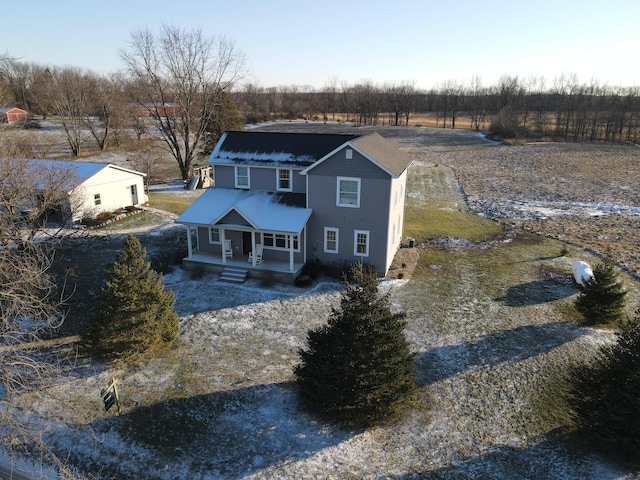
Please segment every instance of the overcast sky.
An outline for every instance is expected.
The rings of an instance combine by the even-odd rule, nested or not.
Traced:
[[[261,86],[306,85],[321,88],[331,77],[350,84],[366,80],[376,83],[414,81],[417,87],[426,89],[436,87],[449,80],[466,83],[474,76],[480,76],[484,85],[495,84],[501,75],[543,76],[548,84],[561,75],[576,74],[580,81],[588,82],[594,79],[609,85],[640,86],[640,0],[543,0],[529,1],[515,0],[483,1],[461,0],[203,0],[109,0],[102,2],[87,0],[15,0],[2,3],[0,51],[25,62],[86,68],[101,73],[114,72],[122,68],[118,51],[124,47],[132,32],[146,28],[158,32],[163,24],[191,29],[199,28],[208,36],[225,36],[244,52],[252,74],[251,80]]]

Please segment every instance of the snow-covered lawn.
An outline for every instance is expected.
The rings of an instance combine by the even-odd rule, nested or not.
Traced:
[[[182,329],[174,351],[135,368],[109,368],[86,359],[76,359],[56,385],[37,397],[22,398],[23,413],[43,428],[43,436],[59,456],[101,478],[170,479],[370,478],[615,479],[636,477],[595,454],[564,441],[553,433],[562,423],[550,397],[569,366],[592,355],[597,346],[612,340],[611,332],[582,327],[565,316],[576,290],[567,282],[574,259],[555,256],[559,245],[545,239],[511,238],[482,250],[476,248],[432,249],[421,261],[425,270],[409,280],[385,280],[381,288],[390,290],[393,307],[407,312],[407,335],[417,355],[417,373],[421,389],[413,409],[394,424],[365,431],[348,431],[321,422],[299,409],[291,372],[309,329],[325,322],[332,306],[338,306],[341,284],[325,278],[306,290],[277,284],[266,288],[253,279],[240,286],[220,283],[216,274],[195,276],[178,268],[165,277],[165,284],[175,290]],[[448,145],[463,152],[485,142],[474,134],[433,132],[432,140],[439,148]],[[113,377],[118,379],[123,410],[121,416],[103,412],[99,393]],[[441,179],[417,189],[437,190],[457,208],[461,207],[459,185],[443,172]],[[421,142],[400,141],[419,160],[416,169],[434,162],[435,154]],[[428,194],[413,191],[414,197]]]
[[[394,308],[407,308],[409,324],[406,332],[416,352],[421,395],[414,409],[395,424],[366,431],[348,431],[322,423],[299,409],[291,372],[308,329],[325,322],[332,306],[337,306],[342,288],[338,282],[324,281],[307,290],[280,285],[266,290],[253,280],[239,287],[221,283],[214,274],[195,279],[179,268],[165,277],[165,283],[175,290],[183,329],[174,352],[134,369],[112,370],[90,363],[75,366],[46,397],[37,401],[34,414],[52,415],[46,437],[59,454],[105,478],[211,479],[224,478],[559,478],[624,478],[626,473],[591,454],[577,451],[550,436],[534,405],[560,371],[611,337],[610,333],[588,329],[564,320],[544,301],[532,306],[515,306],[507,300],[491,298],[475,285],[481,280],[474,271],[451,291],[452,304],[427,307],[430,296],[437,303],[438,275],[416,281],[386,280],[381,288],[390,289]],[[123,408],[121,417],[102,413],[98,392],[113,377],[118,378]],[[556,296],[560,302],[574,291],[560,281],[554,285],[565,292]]]

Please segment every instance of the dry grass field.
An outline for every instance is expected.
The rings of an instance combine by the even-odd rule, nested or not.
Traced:
[[[348,124],[336,125],[313,123],[306,124],[292,123],[269,126],[261,129],[287,129],[292,131],[363,132],[376,131],[395,142],[416,160],[412,170],[443,166],[453,167],[466,198],[466,206],[473,212],[511,224],[526,230],[560,239],[603,256],[609,249],[619,266],[635,276],[640,277],[640,150],[638,146],[617,146],[597,144],[555,143],[533,143],[522,146],[508,146],[486,140],[481,134],[466,130],[384,127],[353,127]]]
[[[409,173],[408,210],[428,208],[448,212],[463,225],[447,226],[446,233],[419,229],[421,246],[404,259],[412,275],[385,281],[393,307],[407,312],[407,336],[417,356],[416,371],[421,391],[411,411],[394,423],[366,431],[349,431],[317,420],[299,409],[291,371],[309,329],[323,324],[339,299],[341,284],[324,278],[308,289],[279,285],[263,286],[255,279],[238,286],[222,283],[216,274],[195,275],[178,267],[164,277],[165,284],[175,292],[182,331],[173,351],[137,366],[101,364],[89,358],[76,358],[45,394],[24,395],[15,405],[18,411],[42,426],[42,436],[61,459],[97,478],[201,479],[346,478],[444,479],[449,478],[631,479],[635,474],[564,435],[570,422],[561,395],[568,368],[591,357],[599,345],[612,341],[612,331],[582,326],[572,304],[576,290],[569,279],[572,261],[594,258],[580,246],[577,229],[598,214],[604,219],[618,218],[617,226],[584,235],[597,248],[613,247],[618,260],[632,254],[632,245],[602,239],[608,235],[630,235],[637,231],[638,155],[634,149],[548,144],[504,147],[469,131],[388,127],[375,129],[416,159]],[[114,225],[58,252],[65,269],[82,268],[76,279],[83,289],[103,272],[103,260],[117,252],[125,232]],[[163,218],[158,228],[143,227],[137,233],[151,254],[179,247],[184,231]],[[103,413],[99,392],[112,377],[119,378],[123,414]],[[369,132],[372,128],[294,122],[260,128],[295,131]],[[570,255],[559,255],[563,243],[547,237],[556,225],[565,237],[575,230]],[[515,226],[502,235],[496,234],[495,223],[469,214],[471,210]],[[638,301],[637,284],[625,276],[632,305]],[[86,312],[96,289],[79,308]],[[471,233],[476,229],[490,238],[487,242]],[[420,218],[413,218],[411,228],[420,224]]]

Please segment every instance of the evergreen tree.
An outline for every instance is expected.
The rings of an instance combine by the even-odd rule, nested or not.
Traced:
[[[600,263],[595,266],[592,279],[588,281],[583,285],[578,285],[581,291],[575,302],[575,307],[589,322],[594,324],[617,323],[624,319],[624,308],[627,293],[619,279],[612,259],[608,254]]]
[[[635,319],[622,326],[618,334],[616,343],[602,347],[592,362],[576,367],[570,378],[570,387],[569,400],[577,416],[579,426],[598,441],[598,445],[608,449],[640,468],[640,310]]]
[[[144,354],[157,352],[169,347],[179,332],[179,320],[174,310],[175,298],[172,290],[165,290],[161,275],[150,268],[150,263],[145,260],[146,251],[134,235],[130,234],[127,238],[116,262],[107,269],[106,280],[95,308],[93,326],[88,335],[87,344],[92,350],[110,360],[139,357]]]
[[[307,338],[307,349],[298,351],[302,362],[294,368],[303,402],[317,413],[346,425],[368,427],[396,417],[417,387],[414,373],[415,358],[404,335],[405,313],[392,313],[389,306],[388,294],[382,296],[378,292],[379,281],[375,270],[357,266],[350,270],[355,284],[344,281],[346,290],[341,297],[340,309],[333,308],[326,325],[309,331]]]

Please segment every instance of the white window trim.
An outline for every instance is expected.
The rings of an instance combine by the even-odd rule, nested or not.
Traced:
[[[356,208],[360,208],[361,183],[361,179],[356,177],[337,177],[336,186],[336,205],[340,207]],[[340,202],[340,185],[341,181],[353,181],[357,182],[356,203],[354,204],[345,204]]]
[[[217,227],[211,227],[208,229],[209,239],[209,243],[212,244],[221,244],[221,238],[220,229]],[[213,231],[217,229],[218,235],[218,239],[217,241],[213,239]]]
[[[345,154],[345,158],[348,159],[352,159],[353,157],[353,150],[349,148],[347,148]]]
[[[291,192],[293,189],[293,176],[292,169],[276,168],[276,187],[277,191]],[[281,188],[280,183],[280,172],[282,171],[288,171],[289,173],[289,187],[287,188]]]
[[[337,254],[339,251],[339,229],[334,227],[324,227],[324,252],[326,253],[330,253]],[[335,232],[335,249],[333,250],[328,248],[327,234],[331,231]]]
[[[370,242],[370,231],[360,230],[354,230],[354,256],[358,256],[367,257],[369,256]],[[359,234],[366,234],[366,247],[365,252],[358,252],[358,242],[357,242]]]
[[[262,245],[264,249],[272,250],[285,251],[289,251],[289,244],[288,240],[291,235],[293,238],[294,245],[293,252],[300,252],[300,240],[299,235],[294,235],[284,234],[273,232],[262,232],[260,236]],[[284,247],[280,247],[276,245],[277,239],[280,236],[284,236],[285,245]],[[267,245],[265,241],[265,235],[273,236],[273,245]]]
[[[250,189],[250,168],[247,166],[235,166],[234,169],[234,177],[235,187],[238,188],[246,189]],[[238,182],[238,169],[241,168],[246,168],[247,174],[247,185],[240,185]]]

